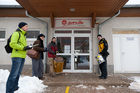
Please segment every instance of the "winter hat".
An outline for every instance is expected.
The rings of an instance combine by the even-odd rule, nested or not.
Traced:
[[[38,37],[43,37],[41,36],[45,37],[45,35],[41,33],[41,34],[38,35]]]
[[[39,38],[43,36],[44,37],[46,36],[43,34],[39,34],[37,38],[37,40],[42,40]]]
[[[41,39],[39,38],[43,36],[44,37],[46,36],[43,34],[39,34],[37,38],[37,39]]]
[[[98,34],[97,37],[99,36],[102,37],[102,35],[100,34]]]
[[[24,27],[25,25],[29,25],[28,24],[24,22],[20,22],[18,26],[20,28]]]

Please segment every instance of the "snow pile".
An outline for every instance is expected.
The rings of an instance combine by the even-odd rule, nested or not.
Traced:
[[[87,88],[89,87],[82,84],[80,85],[75,86],[78,88]]]
[[[21,77],[19,81],[19,86],[20,88],[14,93],[41,93],[46,89],[44,88],[48,87],[42,84],[44,82],[40,80],[36,77],[23,76],[25,77]]]
[[[0,69],[0,90],[1,92],[0,93],[7,93],[5,92],[6,86],[6,82],[9,75],[9,71],[8,70],[4,70]]]
[[[140,77],[132,77],[129,79],[134,80],[132,83],[131,82],[129,88],[132,89],[133,89],[140,92]]]
[[[96,90],[102,90],[107,89],[103,86],[99,85],[96,87]]]
[[[19,82],[19,88],[16,92],[15,90],[15,93],[41,93],[46,89],[44,88],[49,87],[44,85],[43,86],[43,81],[40,80],[36,77],[22,76],[24,77],[20,77]],[[7,70],[0,69],[0,87],[1,93],[5,93],[6,87],[6,82],[9,75],[9,71]]]

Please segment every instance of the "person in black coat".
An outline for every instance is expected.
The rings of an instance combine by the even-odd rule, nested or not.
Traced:
[[[106,39],[101,37],[103,36],[99,34],[98,36],[97,34],[97,37],[99,41],[98,48],[99,46],[99,54],[101,54],[105,61],[106,62],[101,63],[99,66],[101,72],[101,76],[98,77],[101,79],[106,79],[107,77],[107,57],[109,54],[107,50],[108,50],[108,44],[106,40],[104,40]]]

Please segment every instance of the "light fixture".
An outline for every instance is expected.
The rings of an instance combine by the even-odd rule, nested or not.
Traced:
[[[71,12],[75,12],[75,8],[71,8],[69,9]]]

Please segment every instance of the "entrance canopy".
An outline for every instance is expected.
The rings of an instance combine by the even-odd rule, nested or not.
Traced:
[[[122,8],[128,0],[17,0],[18,3],[28,11],[30,15],[37,17],[50,17],[50,15],[52,15],[56,17],[88,17],[92,16],[96,14],[96,17],[110,17],[112,16],[120,10],[120,8]]]

